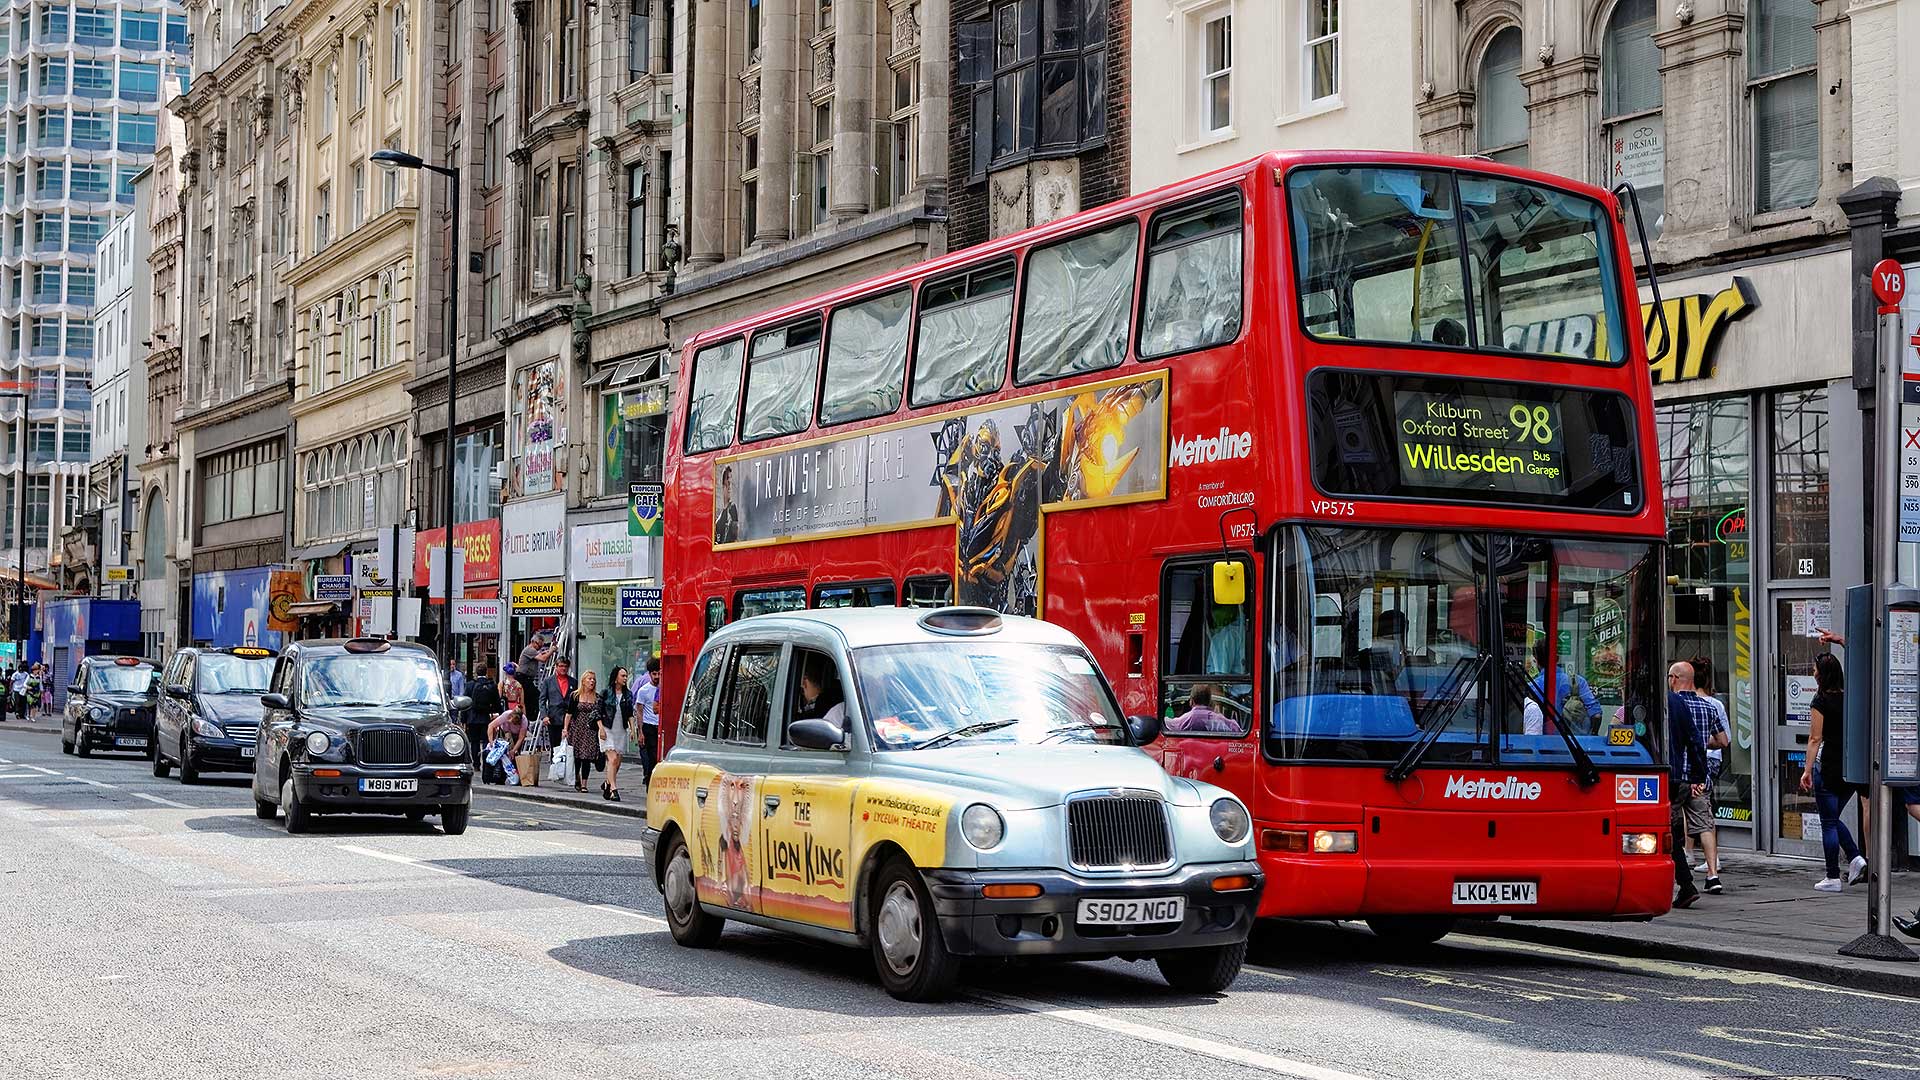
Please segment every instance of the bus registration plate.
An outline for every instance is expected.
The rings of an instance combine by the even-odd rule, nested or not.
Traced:
[[[1172,897],[1118,901],[1083,899],[1078,903],[1077,922],[1082,925],[1137,925],[1181,922],[1184,918],[1185,897]]]
[[[1455,881],[1452,901],[1455,906],[1529,906],[1537,904],[1537,882],[1525,882]]]

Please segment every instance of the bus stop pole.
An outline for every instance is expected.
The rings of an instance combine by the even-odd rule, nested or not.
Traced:
[[[1899,586],[1902,403],[1904,397],[1899,309],[1896,295],[1890,304],[1883,295],[1879,310],[1876,342],[1879,356],[1875,398],[1874,488],[1872,494],[1873,611],[1874,641],[1854,644],[1875,650],[1880,675],[1870,692],[1871,760],[1866,798],[1872,800],[1870,835],[1866,837],[1869,863],[1868,931],[1839,949],[1840,954],[1861,958],[1911,961],[1920,958],[1891,935],[1891,861],[1892,805],[1885,782],[1890,675],[1888,646],[1893,620],[1888,609],[1889,594]]]

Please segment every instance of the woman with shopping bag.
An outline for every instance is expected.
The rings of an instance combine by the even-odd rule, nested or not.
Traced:
[[[565,697],[561,711],[563,716],[561,739],[570,749],[573,757],[574,787],[577,792],[587,792],[586,777],[601,751],[599,732],[607,702],[606,697],[598,691],[596,673],[589,669],[580,676],[577,687]]]
[[[493,719],[487,730],[489,744],[482,775],[482,783],[505,783],[505,763],[509,763],[522,752],[522,746],[527,737],[527,726],[524,714],[517,704],[511,704]],[[493,752],[499,750],[498,759]]]

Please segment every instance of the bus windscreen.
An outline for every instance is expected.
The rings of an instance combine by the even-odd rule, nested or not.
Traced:
[[[1328,494],[1373,498],[1555,505],[1597,511],[1630,512],[1639,509],[1641,487],[1631,405],[1622,394],[1559,386],[1500,383],[1324,369],[1309,377],[1310,441],[1315,483]]]

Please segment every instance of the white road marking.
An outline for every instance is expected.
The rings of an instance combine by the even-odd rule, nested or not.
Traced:
[[[1669,1050],[1658,1050],[1659,1054],[1715,1067],[1731,1069],[1744,1076],[1757,1076],[1768,1077],[1778,1075],[1755,1066],[1733,1062],[1708,1056],[1685,1052]]]
[[[665,927],[669,926],[666,920],[642,913],[609,905],[600,904],[588,905],[597,910],[627,917]]]
[[[25,779],[41,779],[41,774],[37,773],[24,772],[20,773],[8,773],[0,774],[0,780]]]
[[[1853,1064],[1893,1069],[1911,1072],[1920,1072],[1920,1066],[1904,1065],[1867,1059],[1856,1059]]]
[[[1511,1024],[1515,1021],[1481,1013],[1402,998],[1382,996],[1379,1000],[1425,1010],[1450,1014],[1500,1024]]]
[[[193,807],[156,796],[139,792],[129,792],[133,797],[175,809],[193,809]]]
[[[62,776],[63,774],[57,771],[34,765],[27,764],[22,767],[30,769],[46,775],[55,776]]]
[[[1137,1023],[1104,1013],[1082,1009],[1054,1007],[1043,1003],[1001,994],[977,993],[974,997],[1012,1009],[1162,1045],[1303,1080],[1371,1080],[1358,1075],[1163,1028]]]
[[[352,845],[335,845],[341,850],[356,854],[392,862],[448,876],[464,876],[458,871],[431,865],[412,858],[400,855]]]
[[[88,778],[78,776],[69,778],[78,782],[105,789],[114,790],[118,790],[115,785]]]

